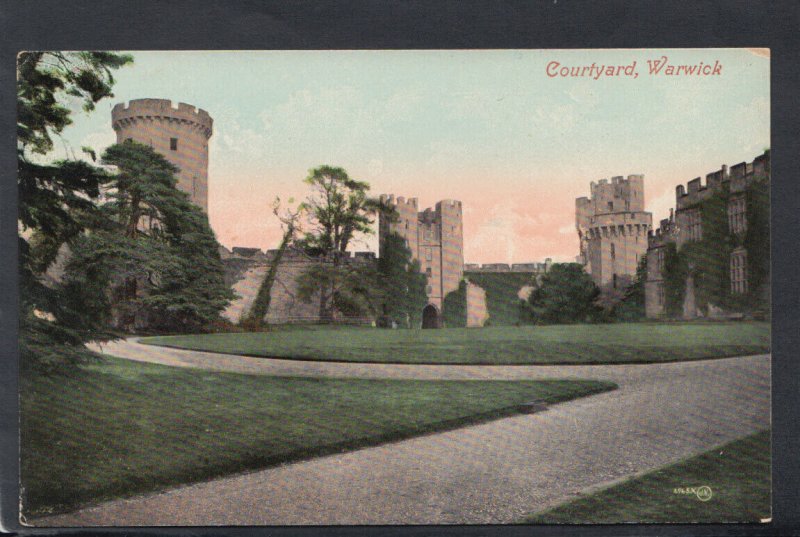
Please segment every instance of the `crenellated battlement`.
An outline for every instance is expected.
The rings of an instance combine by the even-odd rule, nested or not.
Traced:
[[[548,258],[543,262],[538,262],[516,263],[511,264],[503,263],[488,263],[484,264],[468,263],[464,265],[464,272],[495,273],[529,273],[540,274],[549,271],[552,264],[552,259]]]
[[[380,197],[381,203],[388,205],[391,205],[395,207],[406,207],[413,208],[416,212],[418,205],[418,198],[410,198],[406,199],[405,197],[401,196],[396,197],[392,194],[381,194]]]
[[[146,118],[155,118],[185,122],[196,125],[205,131],[206,138],[213,134],[213,121],[208,112],[186,103],[179,103],[173,107],[172,100],[146,98],[132,100],[127,103],[117,103],[112,110],[112,124],[115,130],[119,130],[123,122],[128,122]]]
[[[660,220],[658,227],[649,231],[648,234],[648,248],[655,248],[663,245],[674,240],[675,227],[673,210],[670,210],[670,214],[669,218]]]
[[[644,209],[644,174],[632,174],[627,176],[612,176],[610,180],[605,178],[595,182],[590,182],[590,195],[575,198],[575,223],[579,241],[579,253],[576,261],[583,264],[597,285],[615,287],[620,277],[631,277],[635,274],[639,257],[647,249],[647,237],[652,225],[652,215]]]
[[[701,177],[694,178],[685,185],[676,185],[676,209],[681,210],[700,202],[722,189],[724,185],[729,185],[730,192],[741,192],[753,181],[768,176],[770,171],[770,153],[767,149],[763,154],[758,156],[750,163],[744,162],[728,167],[723,164],[719,170],[706,174],[704,184]]]

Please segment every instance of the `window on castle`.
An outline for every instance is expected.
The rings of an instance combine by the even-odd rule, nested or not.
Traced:
[[[426,260],[431,261],[432,259],[432,248],[426,248],[425,252]]]
[[[747,293],[747,256],[746,251],[741,250],[733,252],[730,259],[730,270],[731,292],[735,294],[743,294]]]
[[[427,267],[426,270],[426,275],[428,278],[432,277],[432,271],[431,267]]]
[[[658,305],[663,306],[665,303],[665,298],[664,285],[660,282],[657,287],[657,297]]]
[[[611,243],[610,247],[610,251],[611,259],[614,260],[615,260],[615,244],[613,243]]]
[[[176,138],[170,138],[170,150],[177,151],[178,149],[178,139]]]
[[[731,233],[737,234],[746,231],[746,202],[744,198],[730,200],[728,207],[728,213],[729,229]]]
[[[690,241],[697,241],[702,240],[702,229],[701,214],[698,208],[687,212],[687,236]]]
[[[608,210],[609,212],[613,212],[613,202],[608,202]]]
[[[616,289],[617,287],[617,281],[618,279],[617,274],[613,274],[613,288]]]

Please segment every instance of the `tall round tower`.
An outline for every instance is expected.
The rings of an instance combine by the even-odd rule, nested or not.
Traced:
[[[212,134],[213,120],[206,111],[181,102],[174,108],[170,100],[158,99],[138,99],[115,105],[112,111],[112,124],[117,136],[117,144],[129,140],[149,145],[179,168],[178,187],[189,195],[190,200],[208,212],[208,142]]]

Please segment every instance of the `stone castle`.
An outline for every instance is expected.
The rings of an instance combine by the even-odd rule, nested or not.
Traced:
[[[464,272],[462,216],[461,202],[454,200],[443,200],[436,203],[435,208],[429,208],[419,211],[417,198],[406,198],[383,194],[380,199],[382,203],[394,207],[397,215],[397,221],[391,221],[382,213],[379,219],[379,255],[383,255],[384,239],[389,233],[396,233],[404,239],[414,259],[419,261],[421,270],[427,277],[426,293],[428,298],[428,305],[436,311],[428,309],[424,317],[428,318],[429,322],[440,323],[444,298],[448,293],[457,290]]]
[[[178,103],[177,107],[173,107],[171,101],[162,99],[136,99],[127,104],[121,103],[115,105],[112,111],[112,124],[117,136],[117,144],[129,140],[149,145],[179,169],[178,188],[187,193],[195,204],[208,211],[208,167],[209,163],[208,142],[213,132],[213,120],[206,111],[184,103]]]
[[[768,189],[771,174],[770,155],[768,150],[749,163],[743,162],[729,168],[724,165],[718,170],[707,174],[704,186],[700,177],[676,187],[675,209],[668,218],[660,221],[659,227],[648,234],[647,275],[645,283],[645,305],[647,318],[658,318],[666,315],[665,284],[663,273],[667,246],[673,243],[678,249],[688,243],[702,240],[704,227],[703,217],[699,204],[713,196],[722,194],[727,208],[727,235],[741,237],[748,229],[746,189],[755,186]],[[748,287],[748,252],[742,245],[732,250],[729,256],[729,272],[730,292],[734,295],[744,295],[751,291]],[[692,318],[705,315],[713,316],[713,311],[701,312],[695,302],[694,283],[690,275],[685,284],[686,288],[684,295],[683,318]]]
[[[636,273],[637,266],[647,250],[647,237],[652,225],[652,214],[644,211],[644,175],[629,175],[627,179],[620,176],[612,178],[610,183],[606,179],[590,183],[590,197],[580,197],[576,199],[576,227],[579,239],[580,251],[577,261],[585,266],[586,270],[600,289],[620,289],[629,285]]]
[[[469,281],[464,273],[525,275],[525,284],[510,291],[521,298],[530,288],[528,284],[548,270],[551,262],[539,263],[465,265],[463,252],[462,203],[456,200],[441,200],[433,207],[419,211],[417,199],[383,195],[381,199],[397,208],[398,221],[379,218],[379,239],[392,231],[402,236],[427,278],[426,292],[428,300],[423,312],[423,327],[439,327],[443,325],[443,304],[446,296],[458,290],[462,279],[466,284],[466,326],[482,326],[489,317],[485,290]],[[151,146],[179,169],[178,188],[187,193],[193,203],[208,211],[208,171],[209,159],[208,142],[213,133],[213,120],[206,111],[185,103],[175,105],[169,100],[147,98],[116,104],[112,111],[112,126],[116,133],[118,143],[131,140]],[[325,261],[290,248],[284,255],[278,268],[270,306],[265,318],[270,323],[305,322],[320,322],[319,301],[303,302],[296,298],[297,277],[313,264]],[[223,316],[233,322],[239,322],[248,312],[276,251],[263,252],[255,248],[234,247],[232,251],[220,246],[220,255],[225,265],[227,280],[239,297],[229,305]],[[346,263],[371,263],[376,259],[373,252],[356,252],[345,259]],[[348,319],[355,322],[369,322],[369,319]],[[384,247],[384,241],[380,240],[379,254]]]

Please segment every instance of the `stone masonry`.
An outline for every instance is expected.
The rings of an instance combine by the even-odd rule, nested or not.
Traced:
[[[192,202],[208,212],[208,170],[209,160],[208,143],[213,131],[213,120],[206,111],[181,102],[174,108],[170,100],[158,99],[135,99],[126,104],[122,103],[115,105],[112,111],[112,124],[117,136],[117,143],[131,140],[148,145],[161,154],[170,162],[179,168],[178,187],[189,195]]]
[[[419,261],[422,271],[428,278],[426,290],[429,304],[435,307],[440,318],[444,297],[450,292],[457,290],[464,272],[462,214],[462,206],[460,201],[452,200],[441,200],[434,207],[419,211],[417,198],[396,197],[383,194],[380,201],[395,206],[399,219],[393,223],[383,216],[379,219],[379,237],[385,237],[392,231],[404,238],[413,258]]]
[[[644,175],[629,175],[627,179],[620,176],[612,177],[611,182],[605,179],[590,184],[591,196],[576,198],[576,227],[580,243],[580,253],[577,260],[584,265],[594,281],[602,289],[615,289],[627,285],[635,276],[638,263],[647,250],[647,235],[652,226],[652,214],[644,211]]]
[[[748,227],[745,189],[757,182],[762,182],[768,188],[771,173],[770,154],[768,150],[749,163],[743,162],[729,168],[723,164],[719,170],[706,174],[705,186],[700,177],[690,180],[685,187],[681,184],[676,187],[675,211],[670,213],[669,219],[661,220],[659,227],[648,234],[647,277],[645,284],[645,305],[647,318],[657,318],[665,315],[665,303],[663,273],[666,247],[672,242],[679,248],[688,243],[703,239],[703,224],[699,203],[716,194],[723,193],[727,196],[728,214],[728,232],[732,235],[744,233]],[[730,270],[731,292],[737,294],[747,293],[747,251],[740,247],[730,253]],[[683,318],[692,318],[702,314],[694,304],[694,293],[693,282],[690,278],[686,283],[685,301],[683,305]]]

